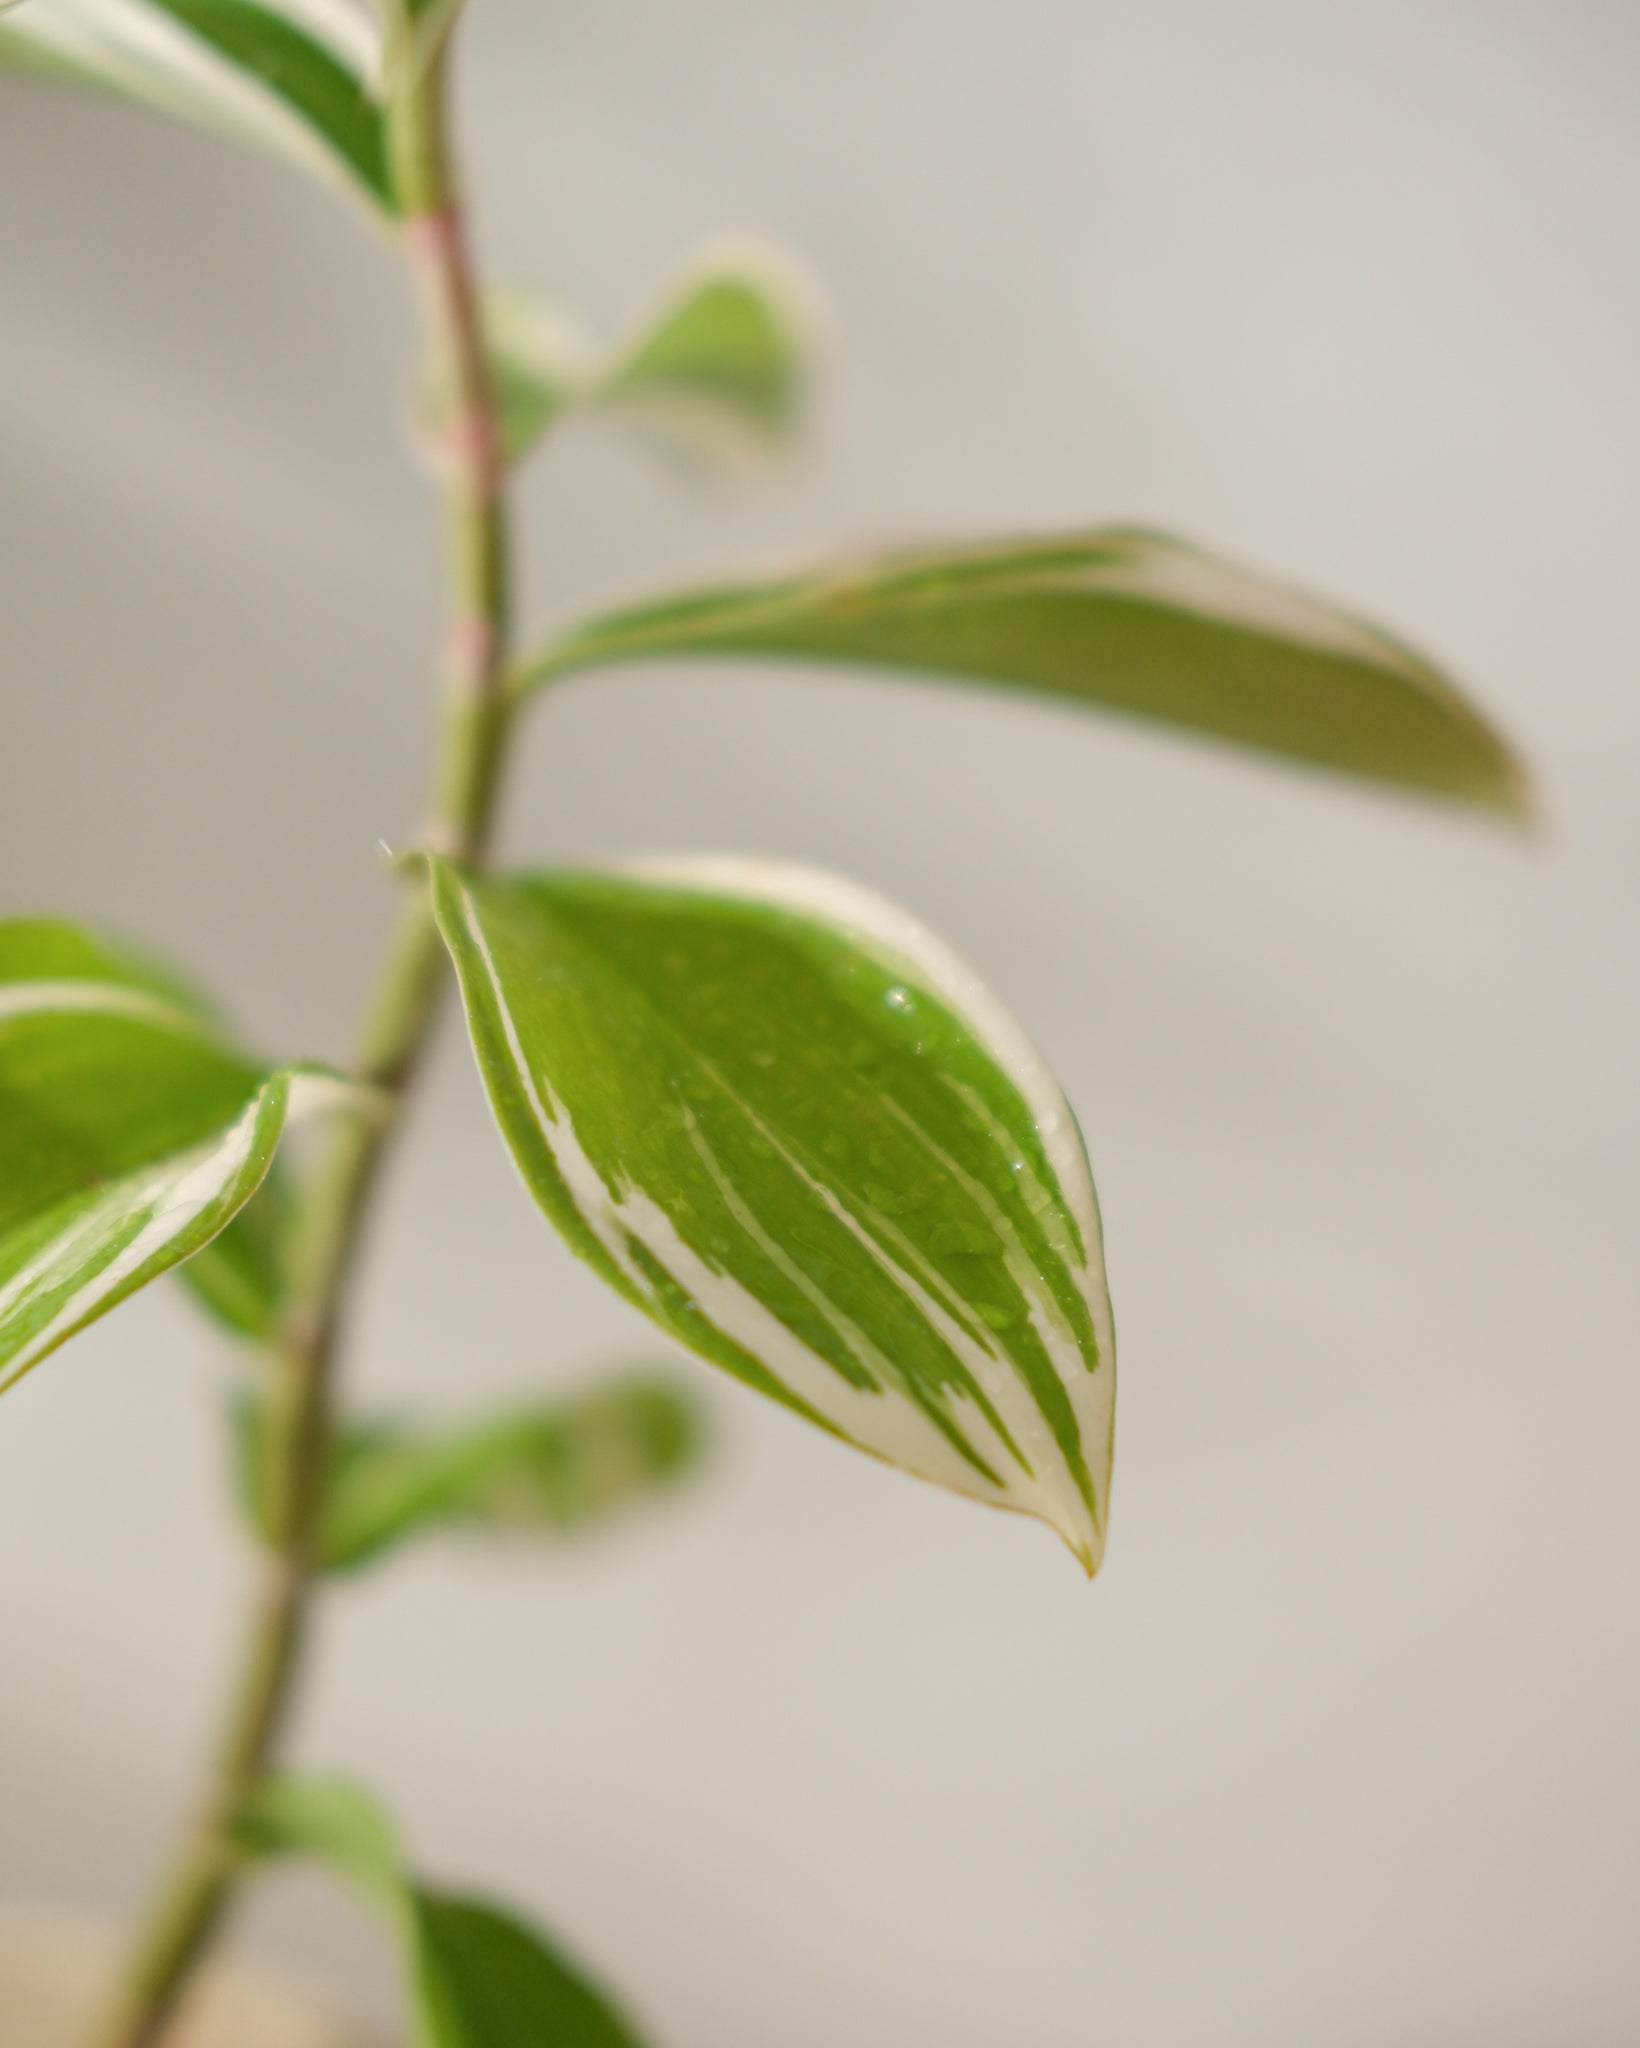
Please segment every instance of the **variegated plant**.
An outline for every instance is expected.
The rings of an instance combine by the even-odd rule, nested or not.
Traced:
[[[692,471],[742,471],[775,457],[802,427],[812,318],[802,281],[769,251],[723,243],[685,270],[632,333],[604,347],[536,291],[486,289],[475,275],[446,120],[454,0],[13,0],[0,19],[0,69],[94,88],[272,152],[342,189],[414,275],[424,334],[414,428],[446,502],[451,543],[444,719],[423,848],[396,864],[402,903],[357,1046],[341,1067],[251,1055],[192,988],[127,947],[36,916],[0,925],[0,1388],[145,1283],[173,1269],[245,1348],[234,1434],[246,1523],[266,1557],[246,1662],[204,1807],[146,1917],[96,2048],[152,2045],[250,1868],[273,1853],[317,1856],[374,1903],[399,1939],[418,2038],[429,2048],[614,2047],[637,2036],[575,1966],[515,1921],[412,1880],[386,1817],[355,1787],[275,1773],[304,1621],[321,1584],[435,1528],[560,1530],[593,1522],[691,1463],[698,1432],[682,1391],[648,1374],[444,1430],[342,1410],[336,1337],[359,1238],[439,1000],[457,986],[494,1117],[529,1194],[598,1277],[683,1346],[832,1436],[953,1491],[1048,1523],[1091,1574],[1103,1558],[1109,1518],[1116,1356],[1095,1189],[1075,1115],[1029,1037],[975,972],[909,913],[850,880],[761,858],[696,855],[607,868],[497,874],[487,852],[512,735],[554,682],[620,664],[757,659],[988,685],[1127,714],[1517,819],[1527,812],[1526,780],[1510,749],[1432,664],[1363,622],[1176,539],[1127,528],[850,553],[631,602],[519,643],[510,613],[507,483],[514,468],[574,418],[635,432]],[[304,1111],[323,1112],[312,1146],[275,1158]]]

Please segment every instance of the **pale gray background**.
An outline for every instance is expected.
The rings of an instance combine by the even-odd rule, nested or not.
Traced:
[[[532,611],[808,536],[1146,518],[1241,552],[1394,620],[1468,676],[1540,763],[1552,825],[1540,844],[1122,727],[954,694],[748,673],[611,679],[571,690],[531,732],[507,839],[531,855],[728,844],[828,861],[903,896],[984,965],[1058,1062],[1095,1148],[1124,1348],[1115,1535],[1091,1589],[1050,1539],[851,1458],[693,1366],[722,1430],[715,1482],[593,1550],[547,1559],[428,1555],[336,1599],[301,1747],[392,1794],[430,1864],[530,1903],[603,1963],[670,2048],[1311,2048],[1619,2048],[1640,2030],[1639,1487],[1640,604],[1640,13],[1627,5],[953,4],[953,0],[476,0],[466,90],[488,255],[618,323],[692,243],[728,225],[787,236],[827,282],[837,346],[821,449],[774,497],[700,507],[630,453],[578,439],[525,492]],[[406,331],[398,277],[344,214],[282,173],[110,108],[0,98],[0,630],[6,698],[0,825],[4,901],[113,919],[204,966],[271,1047],[338,1048],[387,905],[371,847],[413,829],[434,591],[431,521],[394,435]],[[220,1525],[211,1340],[162,1288],[50,1363],[0,1417],[0,1880],[7,1895],[114,1906],[138,1886],[187,1778],[239,1579]],[[361,1377],[375,1390],[452,1408],[647,1347],[643,1331],[553,1244],[512,1181],[453,1033],[368,1277]],[[257,1914],[254,1938],[388,2008],[376,1941],[320,1887],[294,1884]]]

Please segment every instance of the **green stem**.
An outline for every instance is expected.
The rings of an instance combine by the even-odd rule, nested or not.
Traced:
[[[315,1556],[330,1440],[333,1390],[343,1318],[356,1259],[397,1117],[340,1118],[302,1196],[291,1248],[289,1296],[274,1350],[276,1396],[270,1465],[271,1538],[215,1763],[195,1820],[139,1927],[124,1974],[86,2048],[155,2048],[235,1898],[241,1873],[231,1829],[245,1796],[272,1764],[284,1733],[317,1588]],[[404,217],[403,238],[442,392],[442,475],[449,587],[445,695],[426,843],[472,863],[485,858],[510,723],[504,682],[508,645],[507,530],[496,416],[483,347],[477,297],[446,131],[447,65],[440,50],[389,109],[395,172]],[[408,1099],[445,983],[444,956],[424,890],[406,903],[376,981],[355,1057],[358,1071],[401,1103]]]

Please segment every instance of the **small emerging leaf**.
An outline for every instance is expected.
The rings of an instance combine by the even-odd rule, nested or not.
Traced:
[[[1437,669],[1390,637],[1312,598],[1157,533],[1114,529],[1053,539],[893,551],[818,565],[811,570],[689,591],[623,608],[574,627],[525,666],[521,686],[613,663],[718,656],[779,657],[997,684],[1166,722],[1289,758],[1519,816],[1531,809],[1524,770],[1508,746]]]
[[[486,335],[507,457],[516,464],[570,411],[599,412],[632,427],[664,453],[696,471],[740,476],[766,467],[791,444],[802,422],[813,353],[812,295],[792,266],[756,244],[728,244],[700,258],[632,336],[606,361],[549,301],[518,287],[489,295],[485,308]]]
[[[385,1920],[401,1951],[417,2048],[639,2048],[639,2038],[601,1990],[538,1934],[491,1904],[430,1890],[409,1874],[395,1828],[380,1804],[352,1783],[324,1778],[276,1778],[264,1781],[241,1809],[235,1832],[242,1852],[257,1857],[301,1856],[322,1862]]]
[[[368,83],[375,63],[375,35],[356,0],[21,0],[0,22],[0,71],[19,70],[108,92],[200,128],[270,151],[342,187],[372,210],[392,213],[382,110]]]
[[[374,1563],[407,1539],[443,1531],[566,1535],[588,1531],[682,1477],[702,1455],[702,1427],[695,1406],[666,1380],[634,1376],[582,1396],[457,1427],[420,1427],[392,1421],[345,1424],[338,1433],[319,1543],[322,1564],[332,1572],[347,1572]],[[260,1430],[258,1410],[249,1403],[240,1412],[240,1481],[242,1502],[254,1527],[259,1525]]]
[[[761,470],[790,445],[802,423],[817,324],[811,291],[795,270],[772,252],[749,243],[727,245],[702,257],[627,344],[599,382],[598,401],[687,465],[707,472],[734,475]]]
[[[330,1083],[289,1068],[271,1072],[231,1046],[173,981],[64,924],[41,920],[0,922],[0,1390],[125,1297],[206,1247],[256,1193],[297,1099],[314,1106]]]
[[[618,1291],[699,1354],[847,1441],[950,1489],[1048,1521],[1092,1572],[1104,1549],[1114,1392],[1114,1349],[1094,1189],[1073,1114],[1040,1057],[976,975],[904,911],[837,878],[768,863],[700,860],[493,880],[433,861],[434,910],[457,967],[475,1051],[497,1120],[530,1191],[569,1242]]]

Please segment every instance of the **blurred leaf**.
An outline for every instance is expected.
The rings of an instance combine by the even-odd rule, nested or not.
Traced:
[[[393,1421],[354,1422],[338,1430],[319,1547],[325,1569],[342,1573],[373,1563],[406,1539],[446,1531],[564,1535],[586,1532],[679,1479],[700,1461],[704,1431],[696,1405],[664,1379],[633,1375],[577,1397],[455,1427],[421,1427]],[[258,1505],[261,1466],[258,1409],[250,1402],[240,1410],[240,1496],[254,1527],[263,1525]]]
[[[596,873],[484,878],[432,861],[435,913],[457,966],[476,1056],[501,1130],[531,1192],[571,1245],[615,1289],[699,1354],[847,1441],[949,1488],[1048,1521],[1092,1572],[1104,1548],[1114,1390],[1114,1350],[1094,1190],[1074,1116],[1040,1057],[980,979],[906,912],[838,878],[768,863],[695,859]]]
[[[392,213],[383,116],[370,84],[376,41],[368,16],[351,0],[21,0],[0,22],[0,71],[12,69],[98,89],[231,139],[270,151],[340,186],[377,212]]]
[[[997,684],[1156,719],[1271,753],[1521,817],[1531,810],[1526,773],[1508,745],[1439,671],[1398,642],[1314,599],[1158,534],[1114,529],[1058,539],[883,552],[817,565],[809,570],[689,591],[625,606],[573,627],[524,666],[521,686],[612,663],[719,656],[782,657]]]
[[[275,1778],[264,1782],[241,1810],[236,1831],[243,1852],[258,1857],[297,1855],[322,1862],[384,1919],[401,1950],[417,2048],[639,2048],[639,2038],[598,1987],[543,1938],[493,1905],[428,1889],[408,1873],[396,1831],[381,1805],[352,1783],[324,1778]]]
[[[408,1880],[397,1829],[383,1806],[360,1786],[330,1776],[274,1774],[264,1778],[250,1793],[235,1817],[232,1833],[242,1854],[267,1859],[296,1854],[319,1862],[380,1912],[398,1913],[407,1907]]]
[[[812,291],[792,266],[773,251],[750,243],[725,245],[702,256],[625,346],[598,382],[599,405],[635,425],[665,452],[702,471],[734,475],[762,469],[788,448],[800,428],[805,408],[817,325]]]
[[[487,337],[508,460],[518,462],[569,412],[597,410],[633,427],[671,458],[699,471],[737,476],[765,467],[789,446],[801,425],[813,351],[812,295],[791,264],[754,244],[732,244],[702,255],[625,344],[606,362],[561,312],[538,294],[515,287],[488,297],[485,312]]]
[[[333,1570],[350,1570],[370,1562],[408,1536],[444,1529],[568,1534],[592,1528],[677,1478],[699,1460],[702,1438],[697,1412],[679,1391],[660,1381],[635,1379],[571,1401],[538,1407],[449,1433],[381,1423],[349,1435],[332,1484],[324,1540],[326,1564]]]
[[[602,1989],[528,1927],[501,1910],[478,1900],[422,1893],[419,1920],[419,1988],[423,2048],[640,2048],[640,2037]]]
[[[42,919],[0,922],[0,1389],[5,1387],[81,1328],[207,1245],[246,1203],[264,1178],[290,1113],[317,1104],[339,1085],[333,1078],[287,1068],[271,1071],[228,1044],[173,981],[71,926]]]
[[[0,982],[90,983],[153,997],[159,1005],[180,1010],[204,1030],[222,1033],[223,1014],[191,980],[129,942],[96,935],[69,921],[38,917],[0,920]]]

